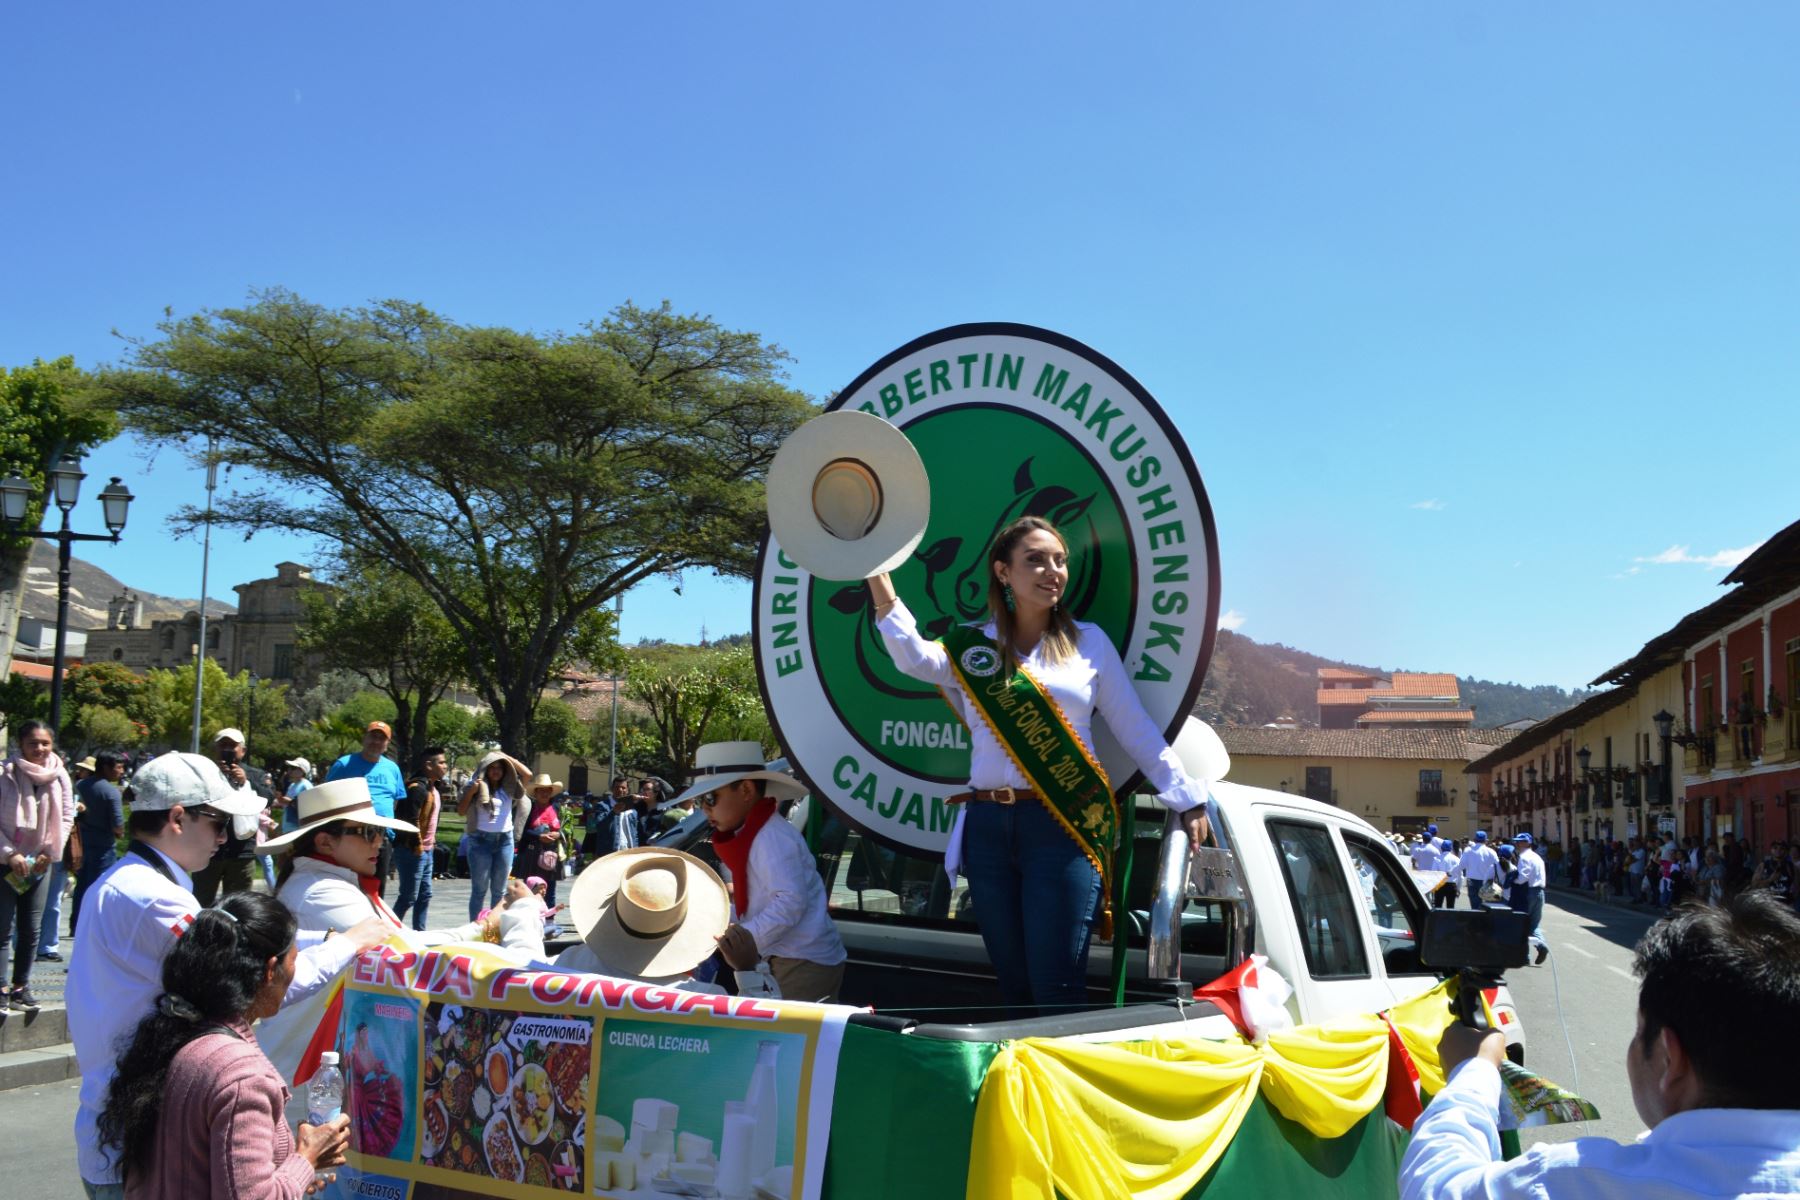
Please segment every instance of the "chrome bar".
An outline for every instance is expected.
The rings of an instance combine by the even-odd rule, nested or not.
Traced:
[[[1180,945],[1180,918],[1186,899],[1190,867],[1189,839],[1176,814],[1170,810],[1166,815],[1157,868],[1157,882],[1149,916],[1147,967],[1150,980],[1173,980],[1181,978]]]

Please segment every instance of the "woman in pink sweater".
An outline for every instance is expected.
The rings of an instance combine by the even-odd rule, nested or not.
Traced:
[[[347,1115],[323,1126],[299,1125],[297,1141],[283,1117],[290,1090],[251,1037],[250,1023],[277,1010],[294,973],[296,920],[278,900],[255,892],[229,894],[216,908],[202,910],[163,962],[164,996],[139,1026],[121,1059],[98,1124],[102,1141],[119,1152],[127,1198],[182,1200],[202,1195],[241,1200],[289,1200],[316,1190],[315,1172],[343,1162],[348,1133]]]
[[[60,858],[75,817],[71,781],[62,761],[53,751],[53,733],[45,722],[33,720],[21,723],[17,731],[19,751],[0,765],[0,871],[6,876],[0,882],[0,1013],[9,1008],[36,1010],[39,1006],[28,985],[47,899],[58,882],[51,869]],[[5,989],[9,956],[11,989]]]

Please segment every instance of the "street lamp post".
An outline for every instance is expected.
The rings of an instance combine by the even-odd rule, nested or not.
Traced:
[[[0,481],[0,512],[9,530],[23,536],[49,538],[58,542],[58,605],[55,635],[50,722],[54,730],[60,731],[71,568],[71,544],[77,541],[109,541],[117,544],[126,522],[130,503],[134,498],[118,476],[99,494],[108,535],[75,533],[70,529],[70,514],[78,500],[81,482],[85,477],[78,455],[64,454],[49,471],[50,497],[61,512],[60,529],[24,531],[21,527],[33,490],[28,480],[15,476]]]
[[[1672,756],[1672,740],[1675,717],[1664,708],[1652,717],[1660,738],[1662,751],[1661,805],[1669,808],[1671,817],[1673,816]]]

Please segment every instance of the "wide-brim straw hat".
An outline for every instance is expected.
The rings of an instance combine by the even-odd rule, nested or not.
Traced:
[[[1209,725],[1189,715],[1171,747],[1191,778],[1209,783],[1224,779],[1229,771],[1231,763],[1230,755],[1217,733]]]
[[[540,789],[547,788],[559,793],[563,790],[563,781],[555,781],[548,773],[539,773],[529,785],[528,790],[534,792]]]
[[[884,419],[849,409],[819,415],[806,423],[784,441],[768,471],[765,499],[773,540],[791,560],[816,577],[828,580],[858,580],[895,569],[906,561],[925,533],[930,511],[930,484],[920,455],[905,434]]]
[[[765,794],[783,799],[799,799],[807,794],[806,788],[795,779],[784,773],[767,769],[760,744],[754,741],[733,741],[704,744],[698,749],[689,787],[665,807],[682,805],[719,788],[744,779],[759,779],[765,781]]]
[[[309,833],[334,821],[348,821],[410,833],[418,833],[417,827],[410,823],[378,814],[374,808],[365,777],[353,777],[329,782],[312,787],[301,794],[296,803],[297,829],[265,842],[258,848],[260,852],[271,853],[290,847]]]
[[[687,974],[713,954],[730,923],[730,898],[724,882],[705,862],[683,852],[655,847],[639,847],[612,852],[600,858],[575,878],[569,901],[570,917],[579,935],[609,971],[641,979],[669,979]]]

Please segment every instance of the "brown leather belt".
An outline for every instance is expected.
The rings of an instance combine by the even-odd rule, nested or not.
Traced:
[[[963,803],[992,803],[1008,806],[1023,802],[1038,802],[1042,799],[1033,791],[1003,787],[996,789],[976,789],[947,797],[947,802],[952,804]]]

